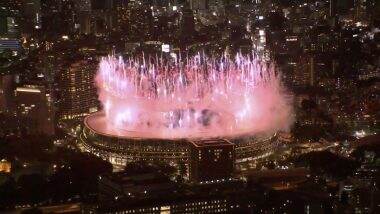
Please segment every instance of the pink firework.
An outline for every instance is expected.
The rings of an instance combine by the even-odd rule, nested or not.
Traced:
[[[113,56],[105,57],[101,59],[96,81],[107,124],[107,133],[126,136],[130,135],[145,138],[163,138],[167,139],[188,138],[206,138],[225,137],[261,133],[271,133],[281,130],[288,129],[291,122],[291,106],[288,97],[285,93],[273,66],[261,61],[253,55],[245,56],[238,54],[232,59],[226,56],[217,59],[199,55],[183,60],[172,62],[165,62],[161,59],[155,58],[146,59],[142,58],[124,60]]]

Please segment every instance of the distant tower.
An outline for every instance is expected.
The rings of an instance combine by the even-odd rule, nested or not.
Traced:
[[[336,15],[337,11],[337,0],[330,0],[329,11],[330,18],[331,17],[335,17],[337,14]]]
[[[332,74],[335,75],[337,71],[337,69],[338,63],[336,59],[333,59],[332,62]]]
[[[12,87],[13,81],[13,77],[10,75],[0,75],[0,113],[2,113],[10,111],[12,107],[11,103],[13,91]]]
[[[24,1],[23,10],[23,15],[25,16],[25,20],[24,27],[25,28],[30,32],[34,30],[35,29],[40,29],[41,27],[41,1],[39,0],[26,0]]]
[[[103,34],[103,35],[108,33],[109,32],[113,29],[114,20],[114,16],[113,12],[114,8],[114,1],[112,0],[91,0],[91,32],[99,35]]]
[[[79,33],[84,34],[90,34],[91,30],[91,26],[90,28],[91,22],[90,20],[91,16],[91,0],[77,0],[76,2],[75,0],[75,5],[78,16],[78,20],[77,21],[79,25]]]
[[[208,9],[208,0],[188,0],[189,5],[191,10],[204,10]]]
[[[310,74],[309,75],[310,79],[309,80],[309,84],[310,86],[314,86],[315,84],[315,61],[314,56],[312,56],[310,57],[309,66],[310,66],[309,70]]]
[[[195,24],[193,10],[191,10],[188,6],[185,6],[184,10],[183,8],[183,14],[181,20],[181,38],[182,44],[186,44],[190,43],[193,38],[195,31]]]
[[[330,0],[329,11],[330,20],[331,26],[335,27],[336,26],[337,26],[338,17],[337,16],[337,0]]]

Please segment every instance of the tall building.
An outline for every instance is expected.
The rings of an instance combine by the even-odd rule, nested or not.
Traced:
[[[43,32],[49,36],[56,36],[67,35],[74,32],[76,29],[76,24],[78,23],[77,19],[78,19],[76,3],[72,0],[64,0],[60,1],[56,0],[41,0],[42,25]]]
[[[66,1],[62,1],[61,6],[60,17],[61,15],[62,22],[63,34],[67,34],[74,33],[77,29],[76,25],[78,17],[77,12],[75,6],[75,1],[69,0],[64,0]]]
[[[41,1],[39,0],[26,0],[25,2],[24,0],[23,10],[23,14],[25,18],[25,25],[24,29],[28,30],[27,31],[27,32],[31,32],[34,29],[40,29],[41,27]]]
[[[90,34],[91,30],[91,25],[90,27],[91,19],[91,0],[77,0],[79,1],[75,1],[76,5],[77,16],[78,16],[77,22],[79,29],[79,33],[84,34]]]
[[[195,24],[193,10],[187,7],[185,7],[182,12],[183,14],[181,18],[181,37],[180,35],[183,44],[188,44],[192,41],[195,31]]]
[[[372,14],[373,16],[373,10],[375,7],[375,2],[372,0],[355,0],[354,3],[354,13],[355,21],[358,22],[363,22],[367,23],[371,21],[373,19]]]
[[[329,9],[329,13],[330,17],[335,17],[337,14],[337,0],[330,0]]]
[[[114,12],[115,14],[115,28],[119,31],[127,31],[127,30],[129,26],[128,22],[130,21],[130,15],[131,11],[129,6],[128,8],[128,0],[118,0],[116,1],[115,2],[115,8]]]
[[[11,107],[12,95],[12,89],[13,77],[10,75],[0,75],[0,113],[6,112],[10,110],[11,110],[12,106]]]
[[[310,69],[309,73],[310,71],[309,77],[310,75],[309,84],[310,86],[314,86],[315,84],[316,79],[315,76],[315,60],[313,56],[311,56],[310,59],[309,63]]]
[[[5,15],[1,14],[0,15],[0,36],[5,35],[7,32],[7,17]]]
[[[234,166],[234,144],[229,141],[224,139],[218,140],[212,140],[192,141],[190,144],[191,148],[190,153],[190,180],[195,182],[214,181],[212,182],[227,179],[231,177],[233,172]]]
[[[67,70],[61,72],[59,78],[60,95],[59,108],[59,115],[60,119],[69,119],[77,117],[86,115],[89,113],[97,111],[98,108],[97,91],[93,80],[95,76],[97,68],[97,62],[89,60],[82,60],[72,64]]]
[[[267,45],[267,33],[265,29],[266,28],[260,28],[254,31],[255,33],[253,37],[253,47],[254,47],[256,52],[261,56],[265,56],[265,55],[267,51],[266,47]]]
[[[190,4],[190,9],[193,10],[204,10],[208,9],[208,4],[209,4],[208,0],[188,0],[189,6]]]
[[[354,4],[355,0],[337,0],[336,5],[337,13],[340,14],[347,14],[354,6]]]
[[[338,15],[337,12],[337,0],[330,0],[329,10],[330,22],[332,26],[337,26],[338,17],[336,16]]]
[[[42,22],[42,29],[44,33],[50,36],[52,35],[56,35],[62,32],[60,28],[59,6],[59,2],[56,0],[41,0],[41,4]]]
[[[90,12],[88,13],[82,12],[81,19],[81,23],[84,24],[83,28],[80,30],[85,33],[87,33],[85,34],[92,33],[98,35],[104,35],[112,31],[114,24],[115,20],[116,20],[114,12],[115,9],[113,0],[91,0],[90,3]],[[91,15],[89,16],[85,15],[87,14]],[[90,32],[86,31],[90,29]]]
[[[151,40],[151,31],[153,23],[154,17],[153,19],[151,8],[147,5],[132,5],[130,8],[129,20],[127,16],[128,22],[128,31],[132,33],[130,35],[134,38],[132,39],[141,40]]]
[[[36,85],[24,85],[24,86],[16,88],[15,93],[15,97],[18,117],[20,118],[20,126],[25,129],[29,133],[38,133],[48,135],[54,135],[55,131],[54,114],[54,107],[53,102],[52,95],[44,86]]]
[[[18,15],[18,11],[11,10],[8,8],[1,8],[0,6],[0,37],[11,38],[16,38],[20,35],[19,24],[17,18],[19,14]]]
[[[79,12],[78,16],[79,32],[82,34],[90,34],[91,32],[91,16],[89,11],[82,11],[80,12]]]

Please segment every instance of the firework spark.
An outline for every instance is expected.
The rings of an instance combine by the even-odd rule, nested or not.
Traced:
[[[291,122],[291,105],[273,65],[265,63],[252,55],[237,54],[232,60],[228,55],[220,58],[210,58],[199,54],[193,57],[173,62],[165,61],[159,58],[130,58],[126,60],[112,56],[102,58],[96,80],[99,96],[107,122],[107,130],[113,134],[127,135],[132,132],[142,137],[157,138],[202,138],[225,137],[266,132],[273,132],[288,129]]]

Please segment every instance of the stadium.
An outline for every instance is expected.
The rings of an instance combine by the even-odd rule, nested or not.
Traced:
[[[104,113],[96,112],[86,117],[84,121],[84,127],[80,135],[80,142],[83,147],[84,151],[89,152],[104,159],[116,166],[124,166],[128,163],[141,160],[153,162],[156,161],[165,162],[172,165],[176,165],[181,162],[188,166],[190,155],[191,139],[165,139],[143,138],[137,133],[120,133],[116,134],[107,132]],[[273,153],[280,144],[276,134],[263,136],[241,136],[227,139],[234,144],[234,161],[235,169],[240,170],[244,169],[244,165],[261,157],[267,156]]]
[[[244,170],[246,164],[258,158],[271,154],[279,144],[276,133],[289,127],[292,121],[291,116],[291,105],[273,65],[255,58],[255,55],[247,56],[238,54],[234,57],[226,56],[216,59],[201,55],[197,55],[182,61],[166,61],[156,58],[130,58],[124,61],[122,57],[109,56],[101,59],[98,72],[95,80],[98,90],[99,99],[102,105],[102,111],[91,114],[84,119],[83,129],[80,135],[80,142],[83,150],[94,154],[110,162],[116,166],[123,166],[130,162],[141,160],[150,161],[160,161],[175,165],[181,163],[188,165],[193,160],[204,161],[206,157],[202,156],[201,151],[193,152],[191,145],[197,146],[201,142],[215,142],[214,147],[219,141],[219,146],[226,145],[215,150],[215,155],[210,164],[220,157],[220,152],[224,149],[228,150],[226,158],[234,162],[234,168],[238,170]],[[205,148],[206,153],[212,149]]]

